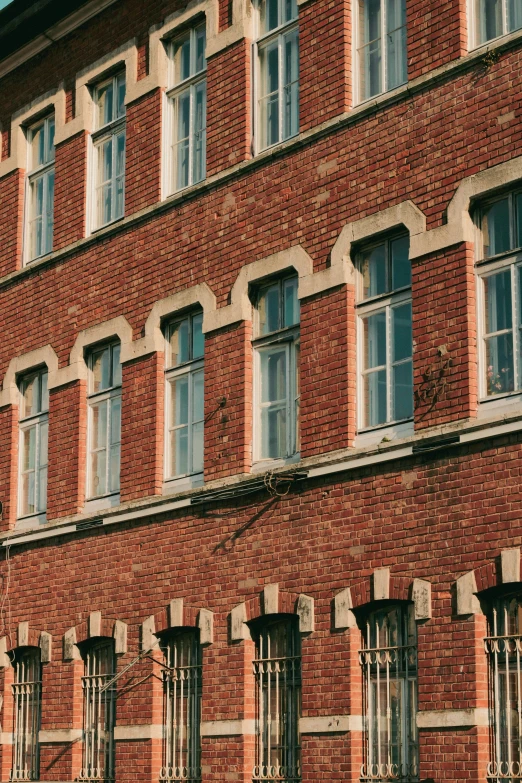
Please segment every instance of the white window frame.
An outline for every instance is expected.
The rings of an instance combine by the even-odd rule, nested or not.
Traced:
[[[381,91],[363,98],[361,86],[362,76],[359,53],[364,48],[370,44],[363,44],[360,39],[360,17],[359,0],[352,0],[354,27],[353,45],[354,75],[354,82],[355,86],[354,93],[356,97],[355,103],[359,104],[374,100],[378,95],[382,95],[408,83],[408,63],[406,54],[406,77],[404,81],[392,87],[387,87],[388,73],[388,60],[386,44],[387,36],[391,34],[386,30],[387,19],[386,10],[386,0],[380,0],[381,4],[381,23],[380,30],[381,52]],[[404,24],[400,28],[396,28],[392,32],[405,28],[407,33],[407,16]]]
[[[125,70],[120,70],[113,75],[96,84],[92,92],[92,101],[95,120],[95,130],[91,135],[90,195],[89,223],[92,231],[101,229],[122,219],[125,213],[125,176],[126,154],[126,111],[121,116],[117,116],[117,100],[118,82],[121,77],[126,80]],[[111,187],[111,218],[105,222],[98,221],[98,193],[106,183],[99,183],[98,178],[98,168],[100,149],[103,144],[110,140],[112,144],[112,177],[110,181]],[[97,104],[99,91],[112,82],[113,89],[113,118],[105,124],[100,124]],[[123,173],[119,178],[116,174],[117,144],[117,139],[122,133],[124,138],[124,150]],[[114,214],[116,202],[117,180],[122,178],[122,209],[121,214]]]
[[[40,462],[40,449],[43,426],[48,428],[49,416],[47,383],[48,369],[44,367],[25,374],[19,379],[20,399],[20,409],[23,410],[24,402],[24,385],[34,379],[38,379],[40,400],[42,397],[43,377],[46,376],[45,391],[47,406],[36,413],[28,416],[22,416],[19,420],[19,458],[18,481],[18,520],[35,520],[45,523],[47,502],[42,507],[40,504],[38,475],[44,468],[46,472],[46,497],[47,490],[48,449],[47,451],[45,465]],[[22,513],[23,503],[23,477],[24,471],[23,467],[24,455],[24,433],[33,428],[35,429],[35,465],[34,469],[35,481],[34,493],[35,501],[35,512]]]
[[[84,673],[82,677],[83,699],[83,751],[82,768],[77,780],[84,783],[101,782],[107,783],[114,780],[114,763],[115,751],[114,732],[116,721],[116,691],[115,678],[117,665],[113,639],[100,638],[88,643],[82,656],[84,661]],[[112,672],[100,673],[103,656],[112,657]]]
[[[253,78],[252,82],[253,108],[253,124],[254,130],[253,147],[254,155],[270,149],[299,134],[300,82],[300,67],[299,55],[300,51],[299,34],[299,11],[298,6],[296,17],[289,22],[281,22],[284,0],[278,0],[278,26],[264,34],[260,34],[260,26],[261,4],[267,0],[259,0],[255,5],[255,26],[256,38],[252,45],[253,49]],[[275,39],[278,43],[278,103],[279,125],[278,141],[262,146],[261,141],[263,134],[261,126],[262,113],[259,107],[260,101],[264,98],[260,94],[262,79],[260,60],[260,50],[267,47]],[[288,34],[297,31],[298,66],[298,77],[290,84],[297,84],[297,129],[295,133],[284,136],[284,104],[285,86],[283,82],[284,68],[283,60],[284,40]]]
[[[53,251],[54,211],[54,190],[55,156],[54,136],[55,130],[55,115],[52,113],[27,128],[27,146],[28,170],[26,178],[25,207],[24,252],[24,263],[28,264],[46,256]],[[37,220],[33,213],[33,193],[36,183],[43,179],[42,226],[42,252],[33,254],[32,250],[33,236],[33,225]],[[51,158],[36,166],[32,154],[32,143],[34,134],[43,127],[44,139],[44,150],[51,150]],[[52,202],[49,206],[50,196],[50,190],[49,183],[52,176],[53,188]],[[49,144],[50,135],[53,139],[53,144]],[[44,219],[50,215],[50,221]]]
[[[508,4],[509,0],[501,0],[502,4],[502,32],[498,35],[491,38],[486,38],[480,42],[477,32],[478,23],[484,29],[484,19],[478,19],[479,14],[477,7],[482,0],[468,0],[468,17],[469,23],[468,32],[468,36],[470,43],[469,50],[471,50],[484,46],[492,41],[496,41],[509,34],[522,30],[522,19],[520,26],[509,29],[508,24]]]
[[[388,292],[363,299],[362,278],[362,273],[360,269],[360,253],[358,253],[356,263],[358,283],[357,288],[358,293],[356,306],[357,330],[357,407],[358,433],[369,433],[413,421],[413,398],[412,402],[412,416],[400,419],[392,418],[393,400],[393,366],[406,363],[408,359],[392,362],[392,310],[407,303],[412,304],[412,293],[411,284]],[[364,370],[364,318],[382,312],[386,312],[386,364],[378,367],[386,370],[386,421],[375,425],[365,425],[364,392],[364,376],[378,369]],[[365,252],[384,244],[385,248],[387,270],[391,269],[390,248],[392,242],[407,235],[399,233],[369,244],[364,247]],[[412,341],[412,367],[413,365],[413,339]]]
[[[39,647],[28,647],[16,649],[13,664],[15,674],[12,686],[14,717],[12,768],[10,774],[10,781],[17,781],[38,780],[40,776],[39,763],[39,734],[41,722],[41,701],[42,675],[41,652]]]
[[[204,181],[206,177],[206,121],[207,99],[207,63],[205,58],[203,70],[196,71],[196,42],[198,33],[203,27],[206,41],[206,19],[195,23],[189,30],[170,39],[166,44],[169,63],[169,88],[166,93],[167,111],[165,142],[165,157],[167,168],[164,177],[166,196],[174,194],[194,185]],[[189,172],[188,183],[178,186],[176,182],[177,170],[175,164],[175,153],[173,148],[180,142],[174,139],[177,135],[176,126],[176,112],[177,98],[188,89],[190,90],[190,128],[188,140],[189,144]],[[203,171],[201,178],[195,180],[194,173],[194,150],[196,145],[195,118],[196,95],[198,87],[205,83],[205,121],[202,129]],[[190,36],[191,66],[191,75],[182,81],[175,82],[174,49],[181,38],[186,36],[187,32]]]
[[[185,425],[173,425],[170,420],[171,412],[171,400],[172,390],[171,383],[174,379],[184,376],[188,376],[189,389],[188,438],[188,447],[189,465],[193,465],[193,426],[200,422],[193,421],[193,388],[195,375],[203,371],[203,388],[204,386],[204,357],[192,358],[180,364],[166,367],[165,372],[165,416],[164,485],[165,491],[178,491],[183,485],[198,486],[203,484],[203,470],[172,475],[169,470],[172,460],[170,437],[171,432]],[[192,355],[193,317],[202,314],[198,309],[178,316],[169,320],[166,324],[164,329],[166,345],[165,355],[168,364],[170,365],[170,335],[175,326],[184,320],[189,319],[189,341],[190,351]],[[204,458],[204,416],[203,418],[203,460]]]
[[[300,455],[298,439],[300,407],[300,386],[298,353],[300,349],[300,322],[294,325],[282,328],[269,334],[256,336],[253,341],[254,357],[254,382],[253,461],[261,469],[268,464],[282,464],[297,461]],[[285,348],[286,356],[286,380],[287,396],[285,401],[287,426],[286,441],[286,454],[278,457],[262,457],[262,409],[270,407],[271,403],[261,403],[262,374],[261,369],[261,355],[275,348],[281,349],[282,344]],[[281,288],[280,305],[282,305],[282,294],[284,282],[297,276],[286,275],[260,285],[256,292],[254,314],[254,327],[257,335],[259,328],[259,316],[258,305],[260,297],[265,290],[277,282]]]
[[[111,443],[110,437],[112,422],[112,410],[111,401],[120,398],[120,418],[121,416],[122,385],[114,385],[98,392],[92,392],[93,374],[93,358],[101,350],[106,348],[110,349],[111,372],[112,375],[112,365],[113,349],[120,346],[120,342],[111,342],[90,347],[87,360],[89,380],[87,442],[86,501],[91,509],[97,506],[118,505],[120,495],[120,475],[118,475],[118,490],[109,490],[111,481],[110,462],[110,450],[112,446],[119,445],[120,449],[120,466],[121,464],[121,434],[119,444]],[[100,495],[91,494],[92,484],[92,461],[91,457],[94,452],[103,449],[92,449],[93,427],[93,411],[96,404],[107,401],[106,443],[105,447],[106,455],[106,469],[105,478],[107,491]],[[121,418],[120,420],[120,435],[121,433]]]

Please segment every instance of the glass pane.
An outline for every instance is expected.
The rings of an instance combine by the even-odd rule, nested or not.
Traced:
[[[114,94],[112,78],[108,83],[99,87],[96,92],[96,102],[98,110],[98,128],[112,121],[114,116],[113,101]]]
[[[404,236],[390,242],[390,247],[392,271],[392,291],[399,288],[406,287],[411,285],[411,263],[409,259],[409,236]]]
[[[39,376],[35,375],[21,381],[21,388],[22,398],[21,403],[20,418],[23,418],[34,415],[40,411],[40,397]]]
[[[203,357],[204,353],[204,336],[202,331],[203,313],[199,313],[192,317],[192,358],[197,359]]]
[[[490,337],[485,339],[486,351],[486,372],[487,394],[490,395],[513,391],[514,387],[513,354],[513,344],[512,333],[508,332],[495,337]]]
[[[360,259],[360,268],[362,276],[363,286],[363,298],[375,296],[385,293],[387,290],[386,255],[385,245],[383,244],[363,252]],[[397,267],[400,268],[400,262]]]
[[[384,369],[366,374],[363,378],[363,396],[364,422],[363,426],[368,427],[375,426],[385,423],[387,419],[386,400],[386,370]]]
[[[121,397],[119,396],[112,397],[110,401],[111,416],[110,421],[110,443],[114,445],[119,443],[121,439]]]
[[[47,162],[54,160],[54,150],[55,128],[55,122],[54,118],[49,118],[47,121],[47,127],[46,150],[45,157]]]
[[[115,492],[119,491],[120,485],[120,444],[111,447],[110,450],[109,473],[109,492]]]
[[[197,73],[205,69],[206,65],[205,55],[206,35],[205,24],[195,30],[196,44],[196,51],[195,55],[196,61],[196,73]]]
[[[283,282],[283,305],[284,309],[283,318],[283,327],[289,327],[298,324],[300,319],[300,308],[298,296],[298,278],[294,277]]]
[[[45,512],[46,508],[47,498],[47,467],[42,467],[38,472],[38,486],[37,490],[38,504],[37,512],[41,513]]]
[[[21,501],[21,505],[20,514],[25,515],[35,513],[36,508],[35,505],[35,473],[33,471],[22,474]]]
[[[188,427],[182,427],[171,432],[171,476],[182,475],[189,473],[188,460]]]
[[[407,78],[406,70],[407,68],[407,61],[406,54],[407,50],[406,29],[406,5],[405,0],[387,0],[386,5],[387,28],[386,45],[386,55],[387,59],[386,64],[387,80],[386,89],[391,89],[406,82]]]
[[[190,42],[190,31],[180,37],[174,42],[173,47],[174,79],[174,85],[188,78],[191,74],[191,60],[190,53],[191,49]]]
[[[283,22],[290,22],[297,18],[298,14],[297,4],[297,0],[284,0],[283,9]]]
[[[484,278],[485,305],[485,328],[486,334],[490,334],[503,330],[512,328],[512,304],[511,281],[511,270],[507,269],[495,274]]]
[[[94,450],[107,447],[107,427],[108,401],[106,400],[92,405],[92,424],[91,447]]]
[[[283,138],[288,138],[298,133],[299,125],[299,62],[298,31],[294,30],[285,37],[283,46],[284,66],[283,81],[284,93],[283,97],[284,103],[284,121]]]
[[[364,347],[363,351],[364,359],[364,369],[369,369],[385,365],[386,363],[386,312],[382,311],[363,319],[363,339]]]
[[[190,115],[190,88],[175,98],[175,127],[174,150],[174,158],[176,169],[176,187],[186,187],[189,183],[190,160],[189,155]]]
[[[204,426],[202,421],[193,425],[192,434],[192,444],[193,454],[192,459],[193,463],[192,468],[192,473],[198,473],[203,471],[203,440]]]
[[[118,134],[115,138],[116,146],[116,177],[124,176],[125,172],[125,132],[123,132]]]
[[[34,470],[36,466],[36,435],[37,429],[36,424],[23,430],[22,435],[22,469],[24,472]]]
[[[120,386],[122,382],[122,370],[120,360],[121,347],[119,343],[118,343],[111,346],[112,350],[112,386]]]
[[[508,0],[508,31],[513,31],[518,29],[522,27],[522,0]]]
[[[41,422],[39,429],[39,455],[38,466],[41,468],[46,466],[48,457],[48,423],[46,420]]]
[[[514,243],[514,246],[518,248],[522,246],[522,193],[515,195],[515,225],[516,235]]]
[[[46,209],[45,238],[43,250],[46,253],[52,250],[53,229],[54,215],[54,169],[46,174],[46,186],[47,190],[46,199]]]
[[[203,370],[193,373],[193,398],[192,421],[197,422],[203,420],[204,416],[204,374]]]
[[[174,379],[170,382],[171,394],[171,414],[170,427],[174,427],[180,425],[187,425],[189,421],[189,374]]]
[[[264,459],[285,457],[287,454],[286,408],[280,407],[272,407],[262,409],[261,416],[261,438],[262,448],[261,458]]]
[[[206,165],[206,79],[195,87],[195,109],[193,137],[193,183],[201,181],[205,177]]]
[[[100,350],[93,352],[91,356],[91,392],[95,393],[111,387],[111,354],[110,347],[106,346]]]
[[[31,129],[30,134],[31,164],[31,168],[34,169],[42,165],[45,161],[45,125],[43,121],[41,124]]]
[[[362,100],[382,92],[381,77],[381,0],[359,0],[359,40],[361,44],[359,51],[360,92]]]
[[[482,219],[482,229],[484,248],[484,255],[486,258],[509,250],[513,247],[510,235],[509,214],[509,200],[507,197],[497,201],[485,208]]]
[[[280,137],[279,128],[279,48],[276,41],[259,50],[259,58],[261,78],[260,100],[259,104],[260,120],[261,147],[266,147],[277,143]]]
[[[477,17],[477,43],[482,43],[503,34],[502,11],[502,0],[478,0]]]
[[[287,398],[287,353],[286,346],[282,348],[272,348],[262,351],[260,356],[261,364],[261,403],[274,402],[285,402]]]
[[[40,400],[40,411],[47,411],[49,407],[48,379],[48,373],[45,371],[40,374],[41,383]]]
[[[412,307],[410,302],[406,304],[394,307],[391,312],[392,318],[392,361],[396,362],[411,357],[412,353]]]
[[[170,366],[172,367],[190,360],[189,345],[189,318],[185,319],[173,325],[169,331],[169,340]]]
[[[393,406],[392,419],[399,420],[413,417],[413,370],[411,361],[407,361],[393,367],[393,387],[392,391],[393,401]]]
[[[105,450],[94,452],[91,455],[91,484],[89,496],[94,497],[105,495],[107,491],[106,486],[106,458],[107,454]]]
[[[117,93],[116,118],[121,117],[125,115],[125,102],[126,80],[125,73],[122,73],[117,76],[116,80],[117,84]]]
[[[263,34],[279,26],[279,0],[262,0],[260,6],[260,32]]]
[[[279,283],[276,283],[260,293],[258,305],[259,333],[261,335],[267,334],[276,331],[281,328],[280,323],[280,290]]]

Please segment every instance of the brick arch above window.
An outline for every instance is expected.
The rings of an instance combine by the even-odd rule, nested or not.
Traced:
[[[353,610],[360,609],[376,601],[388,600],[393,601],[411,601],[414,605],[414,615],[416,621],[431,619],[432,614],[431,603],[431,583],[425,580],[391,574],[390,569],[382,568],[376,570],[364,580],[352,587],[348,587],[336,595],[334,599],[334,629],[339,630],[357,626]]]
[[[159,637],[162,633],[179,628],[198,628],[200,632],[200,644],[205,645],[212,644],[214,639],[214,621],[213,612],[207,609],[186,606],[183,598],[170,600],[168,605],[155,614],[150,616],[140,626],[141,648],[142,652],[146,652],[158,647]]]
[[[501,551],[497,558],[491,559],[477,568],[466,573],[459,577],[456,582],[457,610],[458,615],[482,614],[481,607],[478,594],[490,589],[507,585],[520,584],[522,590],[521,556],[519,547]]]
[[[95,611],[90,613],[88,619],[66,631],[63,638],[63,658],[65,661],[70,660],[79,660],[81,656],[77,645],[90,639],[101,637],[113,638],[115,643],[115,654],[122,654],[127,652],[127,624],[122,621],[109,618],[103,617],[100,611]]]
[[[16,639],[12,640],[6,636],[0,638],[0,667],[5,668],[9,667],[12,663],[12,654],[17,648],[24,647],[29,647],[40,648],[41,663],[46,663],[50,662],[52,657],[52,637],[50,633],[39,630],[31,626],[27,620],[19,623],[17,628]]]
[[[281,614],[296,614],[299,619],[299,631],[303,634],[308,634],[313,632],[315,628],[314,607],[314,599],[310,596],[280,590],[279,584],[275,583],[265,586],[261,593],[234,607],[230,615],[230,639],[235,642],[251,638],[250,630],[248,626],[249,622],[268,615]]]

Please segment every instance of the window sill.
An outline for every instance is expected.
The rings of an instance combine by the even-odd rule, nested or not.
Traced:
[[[497,417],[504,414],[508,415],[512,415],[516,414],[517,410],[522,407],[522,392],[514,392],[506,394],[479,400],[477,415],[477,419],[485,419],[493,416]]]
[[[120,493],[115,493],[113,494],[98,498],[94,498],[86,500],[84,508],[84,512],[87,513],[94,512],[114,507],[120,505]]]
[[[46,513],[45,512],[33,515],[19,518],[16,521],[15,526],[15,530],[30,530],[38,528],[41,525],[46,524],[47,520]]]
[[[162,495],[170,495],[190,489],[203,486],[204,484],[204,480],[203,473],[200,473],[192,475],[163,481]]]
[[[53,254],[53,250],[51,249],[45,253],[26,260],[23,263],[23,267],[27,267],[32,265],[38,262],[44,261]]]
[[[271,470],[278,469],[282,467],[300,462],[300,453],[297,453],[289,457],[277,459],[270,459],[260,460],[253,463],[251,471],[254,474],[262,473]]]
[[[354,448],[362,448],[379,444],[383,442],[406,438],[414,435],[414,424],[413,420],[397,423],[393,423],[369,430],[359,431],[355,440]]]
[[[125,216],[122,215],[102,225],[92,228],[90,234],[95,236],[99,232],[123,221]]]

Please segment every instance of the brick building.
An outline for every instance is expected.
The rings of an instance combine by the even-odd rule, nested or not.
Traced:
[[[518,0],[355,0],[73,0],[13,1],[0,13],[0,483],[1,518],[0,665],[0,780],[228,783],[398,781],[514,781],[522,779],[522,611],[520,478],[522,471],[522,8]]]

